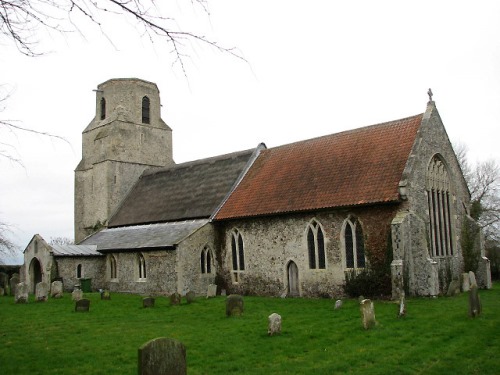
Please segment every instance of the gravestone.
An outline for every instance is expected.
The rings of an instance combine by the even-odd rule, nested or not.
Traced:
[[[239,295],[229,295],[226,300],[226,316],[230,317],[231,316],[238,316],[243,314],[244,310],[244,306],[243,297]]]
[[[140,347],[138,351],[138,371],[139,375],[187,375],[186,354],[186,350],[184,345],[178,341],[164,337],[160,337],[149,341]]]
[[[449,285],[448,289],[447,294],[448,297],[455,296],[460,294],[460,282],[457,280],[452,280]]]
[[[369,329],[373,328],[376,324],[376,322],[373,302],[369,299],[365,299],[360,302],[360,309],[362,317],[362,322],[363,326],[365,329]]]
[[[3,287],[5,291],[9,286],[9,278],[8,274],[4,273],[5,272],[0,272],[0,287]]]
[[[143,308],[150,308],[154,307],[155,303],[155,298],[151,297],[145,297],[147,298],[143,298],[142,302],[143,304]]]
[[[209,284],[207,290],[207,298],[209,298],[216,297],[217,290],[217,286],[214,284]]]
[[[44,302],[47,300],[48,292],[48,284],[45,282],[40,282],[36,284],[35,289],[35,300],[38,302]]]
[[[3,287],[0,287],[0,296],[4,296],[5,292]]]
[[[51,285],[51,297],[54,298],[62,298],[63,296],[63,285],[62,281],[53,281]]]
[[[268,323],[269,321],[268,328],[268,335],[271,336],[279,334],[281,334],[281,325],[282,319],[280,315],[276,313],[272,313],[268,318]]]
[[[226,290],[227,289],[221,289],[221,296],[226,296],[227,295]]]
[[[29,287],[27,283],[23,282],[16,284],[15,291],[16,291],[15,298],[15,302],[18,303],[28,303]]]
[[[405,292],[401,290],[400,294],[399,309],[398,314],[398,318],[406,316],[406,311],[405,296]]]
[[[189,304],[195,301],[196,296],[194,292],[192,291],[190,291],[186,293],[186,300],[188,304]]]
[[[342,300],[338,300],[335,302],[334,309],[337,310],[341,308],[343,304]]]
[[[475,275],[473,271],[469,271],[470,288],[472,288],[475,284],[477,287],[477,283]]]
[[[15,296],[16,294],[16,290],[17,286],[20,282],[19,276],[16,274],[14,274],[10,279],[9,283],[10,289],[10,294],[11,296]]]
[[[468,292],[470,289],[470,278],[468,273],[462,273],[461,276],[461,291],[464,292]]]
[[[90,300],[86,299],[81,299],[75,302],[75,312],[89,312],[90,304]]]
[[[481,313],[481,305],[480,298],[478,292],[478,288],[475,284],[471,286],[469,293],[469,316],[473,318],[478,317]]]
[[[181,295],[179,293],[175,292],[170,295],[170,305],[179,305],[181,302]]]
[[[83,297],[83,291],[80,289],[74,289],[72,293],[72,300],[74,301],[78,301],[82,299]]]
[[[111,300],[110,292],[107,290],[103,290],[105,291],[101,291],[100,296],[101,300]]]

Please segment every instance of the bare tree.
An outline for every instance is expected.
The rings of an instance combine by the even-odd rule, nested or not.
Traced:
[[[71,239],[67,237],[51,237],[50,240],[49,244],[52,245],[73,245],[74,243],[75,242]]]

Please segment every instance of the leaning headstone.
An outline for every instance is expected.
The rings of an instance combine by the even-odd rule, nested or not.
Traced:
[[[341,308],[343,304],[342,300],[337,300],[335,303],[334,309],[337,310]]]
[[[14,274],[10,279],[9,283],[10,287],[10,294],[11,296],[15,296],[16,294],[16,290],[17,286],[20,282],[19,276],[15,276],[18,274]]]
[[[229,295],[226,300],[226,316],[238,316],[243,314],[244,310],[244,306],[243,297],[239,295]]]
[[[15,291],[16,291],[15,298],[15,302],[18,303],[26,303],[28,302],[29,288],[28,284],[24,282],[23,282],[16,284]]]
[[[217,285],[213,284],[209,284],[211,285],[208,285],[207,294],[207,298],[209,298],[216,297],[217,289]]]
[[[63,296],[63,285],[62,281],[53,281],[51,285],[51,297],[54,298],[62,298]]]
[[[38,302],[44,302],[47,300],[48,292],[48,284],[45,282],[40,282],[36,284],[35,289],[35,300]]]
[[[268,335],[271,336],[278,334],[281,334],[281,323],[282,319],[280,315],[276,313],[272,313],[268,318],[268,323],[269,321],[268,328]]]
[[[362,317],[362,322],[363,326],[365,329],[369,329],[373,328],[376,324],[376,322],[373,302],[369,299],[365,299],[360,302],[360,309]]]
[[[455,296],[460,294],[460,282],[457,280],[452,280],[449,285],[447,292],[447,295],[448,297]]]
[[[176,292],[170,295],[170,304],[173,305],[179,305],[181,302],[181,295],[178,293]]]
[[[180,342],[172,339],[161,337],[149,341],[140,347],[138,351],[138,371],[139,375],[187,375],[186,354],[185,346]]]
[[[398,314],[398,318],[407,316],[406,315],[406,311],[405,296],[405,292],[401,290],[400,294],[399,309]]]
[[[75,302],[75,312],[89,312],[90,304],[90,300],[86,299],[81,299]]]
[[[83,291],[80,289],[74,289],[72,293],[72,300],[74,301],[78,301],[82,299],[83,297]]]
[[[143,301],[143,308],[150,308],[154,307],[155,303],[155,298],[151,297],[145,297],[147,298],[143,298],[142,303]]]
[[[475,284],[471,286],[469,293],[469,316],[473,318],[478,317],[481,313],[481,305],[480,298],[478,292],[478,288]]]
[[[471,289],[473,285],[476,285],[477,287],[477,283],[475,275],[473,271],[469,271],[470,287]]]
[[[102,292],[101,290],[100,296],[101,300],[111,300],[110,292],[107,290],[103,290]]]
[[[461,276],[461,291],[464,292],[468,292],[470,289],[470,278],[468,273],[462,273]]]
[[[186,300],[188,304],[189,304],[195,301],[196,296],[194,292],[192,291],[190,291],[186,293]]]

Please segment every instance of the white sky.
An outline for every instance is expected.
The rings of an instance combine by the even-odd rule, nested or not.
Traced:
[[[466,143],[471,160],[500,159],[499,141],[500,109],[500,1],[374,1],[208,0],[210,18],[188,1],[179,0],[174,4],[175,18],[181,28],[202,34],[227,47],[236,46],[248,63],[195,43],[185,45],[187,78],[173,62],[169,47],[157,41],[153,44],[138,35],[132,22],[114,23],[106,31],[114,46],[94,27],[85,32],[85,39],[78,35],[39,34],[41,50],[54,52],[35,58],[26,57],[0,38],[0,82],[13,91],[0,118],[20,121],[20,125],[65,137],[70,144],[24,133],[11,134],[0,129],[0,141],[14,146],[13,155],[23,160],[24,168],[0,158],[0,220],[12,225],[12,240],[23,250],[33,235],[38,233],[48,240],[52,237],[73,237],[73,172],[81,157],[81,133],[95,115],[95,86],[111,78],[137,77],[158,83],[162,102],[162,117],[173,130],[174,158],[177,163],[255,147],[262,141],[269,147],[417,114],[425,111],[428,87],[432,88],[437,106],[452,141]]]

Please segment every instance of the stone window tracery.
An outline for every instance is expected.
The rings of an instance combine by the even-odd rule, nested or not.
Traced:
[[[357,268],[364,268],[366,264],[365,258],[364,239],[361,223],[357,219],[349,218],[344,223],[343,238],[343,242],[345,254],[345,267],[354,269]]]
[[[234,230],[231,235],[231,250],[232,258],[233,280],[235,283],[239,282],[240,276],[240,272],[245,270],[245,263],[244,250],[243,239],[241,234],[238,230]]]
[[[138,257],[139,278],[139,280],[146,280],[147,276],[146,269],[146,264],[144,256],[141,254],[139,254]]]
[[[309,264],[309,269],[326,269],[326,260],[325,251],[324,236],[323,231],[321,227],[317,221],[313,220],[309,225],[307,231],[307,241]]]
[[[451,187],[448,169],[439,155],[435,155],[429,164],[427,172],[426,187],[428,204],[431,253],[433,257],[453,256],[454,252],[454,245],[452,229],[452,216],[450,200],[451,200]]]
[[[212,273],[212,260],[213,258],[210,250],[208,247],[204,247],[202,251],[201,252],[200,262],[201,272],[203,274],[208,274]]]

